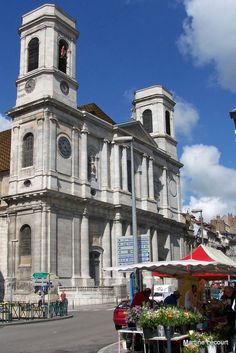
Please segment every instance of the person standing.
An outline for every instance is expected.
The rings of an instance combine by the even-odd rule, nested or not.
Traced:
[[[197,287],[194,283],[189,290],[185,293],[185,297],[184,304],[185,309],[196,308],[197,300]]]
[[[63,290],[60,296],[60,299],[63,303],[66,299],[66,294]]]
[[[178,299],[180,298],[180,292],[177,290],[175,291],[164,299],[164,304],[167,305],[173,306],[177,307],[178,303]]]

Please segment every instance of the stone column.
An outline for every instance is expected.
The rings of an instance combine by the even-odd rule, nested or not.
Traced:
[[[72,177],[77,178],[79,177],[79,135],[80,131],[78,128],[74,127],[73,126],[72,133]]]
[[[140,169],[139,168],[135,174],[135,192],[136,198],[140,198],[141,196],[141,185],[142,173]]]
[[[51,171],[56,171],[56,154],[57,136],[57,126],[58,122],[53,113],[52,116],[50,118],[50,140],[49,159],[49,167]]]
[[[124,191],[128,191],[128,181],[127,164],[127,146],[122,146],[122,188]]]
[[[117,241],[118,237],[122,236],[122,220],[120,214],[121,213],[117,213],[113,222],[112,235],[112,266],[116,266],[118,265],[117,260]],[[113,272],[113,276],[118,279],[123,277],[123,274],[119,273],[116,271],[117,272]]]
[[[182,205],[181,202],[181,187],[180,178],[180,174],[178,174],[176,175],[177,179],[177,193],[176,198],[177,196],[178,212],[178,221],[181,222]]]
[[[121,213],[117,213],[114,220],[113,219],[112,236],[112,266],[117,266],[117,238],[121,236],[122,236],[122,222],[120,214]]]
[[[57,273],[57,258],[58,257],[57,250],[57,240],[55,236],[57,232],[57,216],[56,214],[52,212],[51,208],[47,208],[47,216],[48,214],[47,221],[47,231],[46,235],[47,247],[47,272]]]
[[[77,284],[75,280],[75,279],[80,277],[81,264],[80,262],[81,258],[80,249],[81,242],[80,244],[81,236],[80,231],[81,225],[81,221],[79,217],[77,216],[76,215],[73,219],[72,232],[72,260],[73,258],[72,265],[72,270],[74,282],[75,287]]]
[[[109,141],[106,139],[104,139],[103,142],[101,160],[101,187],[104,191],[105,190],[107,189],[109,185],[108,178],[109,165],[108,160],[108,145]]]
[[[110,248],[111,240],[111,235],[110,222],[109,220],[105,220],[106,224],[105,223],[105,228],[103,234],[102,242],[102,246],[104,250],[103,257],[103,267],[110,267],[111,265],[111,246]],[[111,273],[107,271],[106,272],[104,276],[105,277],[111,277]]]
[[[163,197],[162,198],[162,206],[164,213],[165,216],[168,217],[168,197],[167,180],[167,168],[165,167],[163,167],[162,179],[162,183],[163,187],[162,192]]]
[[[113,171],[113,178],[114,182],[113,183],[113,187],[115,190],[119,190],[120,188],[120,152],[119,145],[115,143],[113,143],[114,156]]]
[[[148,172],[148,180],[149,184],[148,182],[149,188],[149,197],[150,199],[154,199],[154,182],[153,165],[153,158],[151,157],[149,157]]]
[[[82,182],[87,182],[88,176],[87,169],[88,171],[88,158],[87,145],[87,141],[88,131],[86,125],[84,125],[83,130],[81,131],[81,135],[80,154],[80,169],[79,167],[80,173],[80,178]]]
[[[85,209],[82,216],[81,225],[81,277],[87,279],[85,278],[90,278],[89,273],[89,221],[88,216],[87,209]]]
[[[34,158],[36,161],[36,170],[41,171],[43,170],[43,155],[44,143],[43,139],[44,127],[44,116],[42,116],[37,119],[37,142],[35,139],[35,146],[34,146],[36,153],[34,153]]]
[[[22,161],[22,158],[20,158],[20,147],[22,143],[23,142],[19,143],[19,133],[20,127],[19,125],[12,127],[11,144],[11,152],[10,165],[10,169],[11,177],[17,176],[21,167],[19,165],[19,161]]]
[[[147,155],[145,154],[143,154],[142,163],[142,173],[141,190],[141,198],[143,199],[147,199],[148,197],[148,186],[147,169]]]
[[[171,235],[169,234],[168,233],[166,237],[165,248],[168,249],[169,249],[166,259],[168,262],[168,260],[172,260],[172,255],[171,240]]]
[[[42,207],[41,220],[41,262],[40,269],[42,272],[46,272],[47,270],[47,224],[47,210],[46,206],[44,206]]]
[[[158,230],[154,229],[151,240],[152,248],[152,257],[151,261],[158,261],[158,242],[157,231]]]

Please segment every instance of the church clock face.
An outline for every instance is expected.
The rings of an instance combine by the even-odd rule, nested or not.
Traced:
[[[67,83],[68,82],[62,81],[61,80],[60,87],[60,88],[63,94],[68,95],[69,91],[69,87]]]
[[[61,136],[58,141],[58,145],[59,151],[62,156],[63,157],[65,158],[69,158],[71,155],[71,146],[70,142],[65,136]]]
[[[25,91],[28,93],[30,93],[34,90],[35,86],[35,81],[34,79],[30,79],[26,82],[25,87]]]

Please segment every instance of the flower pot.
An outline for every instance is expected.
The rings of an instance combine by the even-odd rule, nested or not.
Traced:
[[[167,338],[171,339],[169,338],[173,337],[174,331],[174,327],[170,326],[165,326],[164,329],[166,338],[169,339]]]
[[[211,345],[213,344],[209,345],[208,345],[207,349],[208,347],[208,353],[216,353],[217,352],[217,348],[216,345]]]
[[[144,326],[143,330],[144,336],[145,339],[149,339],[154,337],[157,336],[157,329],[145,328]]]
[[[165,335],[165,333],[164,326],[160,325],[158,325],[157,330],[157,336],[160,337],[164,337]]]

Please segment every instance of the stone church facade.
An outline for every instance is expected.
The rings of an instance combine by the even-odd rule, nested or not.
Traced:
[[[76,56],[76,42],[79,35],[74,20],[54,5],[46,4],[23,16],[20,28],[20,71],[16,82],[17,92],[16,105],[7,113],[12,119],[11,130],[0,133],[0,194],[1,198],[0,215],[0,250],[1,291],[8,293],[9,283],[13,278],[15,293],[25,293],[31,290],[31,275],[35,272],[50,272],[58,275],[62,284],[67,287],[84,286],[110,286],[123,283],[126,279],[119,273],[104,272],[102,268],[117,265],[117,239],[132,235],[131,170],[130,144],[117,142],[116,137],[133,137],[135,191],[138,235],[145,234],[150,238],[150,261],[176,259],[185,255],[185,236],[187,231],[181,213],[180,170],[182,166],[177,157],[174,123],[174,103],[172,95],[166,88],[158,85],[135,91],[131,120],[126,123],[117,124],[94,103],[77,107]]]

